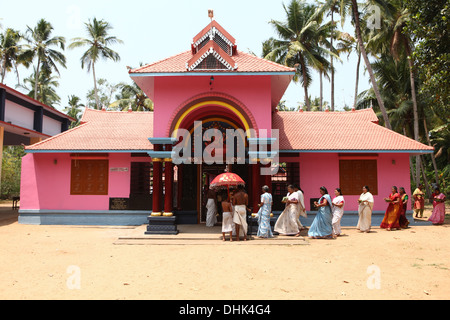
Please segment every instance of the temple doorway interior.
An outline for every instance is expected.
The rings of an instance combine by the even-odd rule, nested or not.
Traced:
[[[205,164],[199,165],[199,175],[200,187],[199,192],[200,196],[199,221],[200,224],[205,224],[207,211],[206,205],[207,199],[207,193],[210,184],[216,176],[223,173],[227,170],[230,172],[233,172],[237,174],[245,181],[247,186],[249,179],[249,166],[244,164],[234,164],[230,165],[222,164],[215,164],[209,165]],[[219,191],[217,194],[216,201],[218,215],[217,218],[217,224],[221,225],[222,217],[222,208],[221,206],[222,196]]]

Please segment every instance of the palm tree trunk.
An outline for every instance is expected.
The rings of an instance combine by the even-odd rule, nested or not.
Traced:
[[[6,57],[3,61],[2,65],[0,69],[1,76],[1,80],[0,83],[3,84],[4,82],[4,80],[6,72],[5,63],[6,65]]]
[[[333,56],[330,56],[331,75],[331,111],[334,111],[335,107],[334,106],[334,73],[333,60]],[[333,10],[331,10],[331,14],[332,30],[332,34],[330,40],[331,50],[333,47],[334,29],[334,23]]]
[[[39,78],[40,62],[40,57],[38,54],[38,61],[36,70],[35,81],[35,86],[34,99],[37,100],[38,96],[38,86]]]
[[[303,83],[305,98],[305,102],[307,109],[307,111],[310,111],[311,108],[309,99],[307,87],[308,87],[306,71],[306,67],[302,56],[300,56],[300,63],[302,70]]]
[[[320,111],[323,111],[323,72],[321,71],[319,72],[320,76]]]
[[[387,113],[376,82],[372,68],[368,59],[367,54],[364,47],[361,34],[359,19],[358,5],[356,0],[352,0],[352,7],[355,20],[355,28],[360,49],[362,55],[366,65],[366,67],[369,73],[373,89],[375,93],[385,124],[388,129],[392,129]]]
[[[94,83],[94,91],[95,97],[97,108],[97,110],[101,110],[98,96],[98,92],[96,79],[95,70],[95,64],[93,61],[92,66],[93,75]]]
[[[361,55],[360,51],[358,51],[358,57],[356,69],[355,89],[354,101],[353,108],[356,109],[357,99],[358,94],[359,78],[359,71],[360,67]]]
[[[412,59],[408,56],[407,60],[409,65],[410,73],[411,94],[413,105],[413,111],[414,133],[414,139],[419,142],[419,128],[418,109],[415,88],[414,73]],[[416,166],[416,180],[419,184],[420,180],[420,173],[419,166]],[[420,163],[421,159],[420,156],[416,156],[416,163]]]
[[[431,157],[434,169],[435,177],[436,184],[439,185],[439,177],[436,160],[434,152],[432,154],[431,152]],[[424,127],[425,133],[427,140],[429,146],[432,146],[427,127],[426,119],[425,116],[423,120],[424,124]]]

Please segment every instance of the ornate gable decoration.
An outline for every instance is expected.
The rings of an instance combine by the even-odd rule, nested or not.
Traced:
[[[232,57],[236,52],[237,49],[236,40],[223,29],[214,19],[209,25],[205,28],[193,39],[192,46],[192,52],[194,56],[187,62],[186,67],[188,71],[199,70],[237,70],[237,65]]]

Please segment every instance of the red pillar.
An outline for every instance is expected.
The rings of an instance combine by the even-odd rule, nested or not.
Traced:
[[[162,159],[154,158],[152,159],[153,163],[153,197],[152,216],[160,216],[161,214],[161,201],[162,195],[161,191],[162,181]]]
[[[173,215],[172,211],[173,209],[173,183],[174,177],[173,168],[173,164],[171,159],[164,159],[165,163],[165,190],[164,211],[164,216],[171,216]]]

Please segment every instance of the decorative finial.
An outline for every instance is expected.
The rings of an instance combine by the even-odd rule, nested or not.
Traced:
[[[214,11],[212,9],[208,9],[208,16],[211,20],[211,23],[214,18]]]

